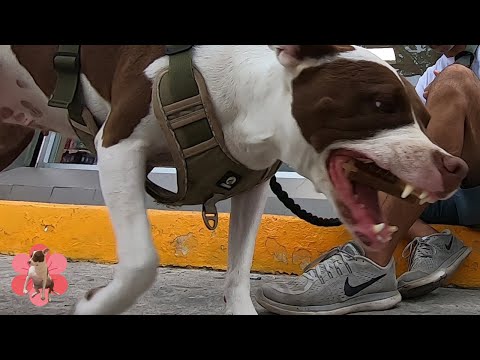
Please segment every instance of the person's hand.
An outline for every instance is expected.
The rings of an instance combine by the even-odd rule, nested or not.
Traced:
[[[433,84],[436,78],[424,89],[423,97],[427,100],[429,93],[431,85]],[[434,71],[434,75],[437,77],[440,72],[441,71],[435,70]]]

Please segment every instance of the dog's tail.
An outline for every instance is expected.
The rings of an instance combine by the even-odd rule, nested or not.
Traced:
[[[342,225],[341,221],[337,218],[324,218],[318,217],[310,213],[303,209],[290,198],[288,194],[283,190],[281,186],[277,181],[274,175],[270,180],[270,186],[272,191],[277,197],[293,214],[297,216],[301,219],[311,224],[316,226],[327,227],[331,227],[338,226]]]

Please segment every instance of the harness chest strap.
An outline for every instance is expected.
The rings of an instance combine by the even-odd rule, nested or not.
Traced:
[[[59,46],[54,58],[54,67],[57,73],[57,80],[55,89],[48,103],[49,106],[68,110],[68,116],[73,130],[89,151],[96,155],[94,139],[99,130],[98,126],[93,116],[84,105],[80,82],[81,63],[80,60],[80,45],[59,45]]]
[[[192,45],[168,46],[169,68],[157,75],[152,95],[154,111],[165,136],[177,170],[177,193],[173,193],[155,184],[147,178],[146,183],[147,192],[159,202],[176,206],[203,204],[202,211],[204,223],[208,229],[214,230],[218,224],[217,203],[248,190],[273,176],[282,163],[278,161],[271,167],[263,170],[252,170],[237,162],[230,154],[225,144],[222,129],[217,119],[202,74],[192,65]]]

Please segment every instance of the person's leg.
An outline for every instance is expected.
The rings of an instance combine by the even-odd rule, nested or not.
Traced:
[[[407,237],[409,241],[413,241],[416,237],[422,237],[431,235],[437,233],[437,231],[431,226],[421,220],[417,220],[408,231]]]

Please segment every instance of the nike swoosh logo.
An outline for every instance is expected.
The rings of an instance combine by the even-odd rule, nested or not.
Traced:
[[[350,297],[355,295],[366,288],[370,286],[384,277],[387,274],[383,274],[383,275],[373,278],[366,282],[362,284],[355,286],[351,286],[349,283],[349,278],[346,279],[344,287],[344,291],[346,296]]]
[[[452,235],[449,243],[450,244],[446,244],[445,246],[447,250],[450,250],[453,242],[453,237]]]

